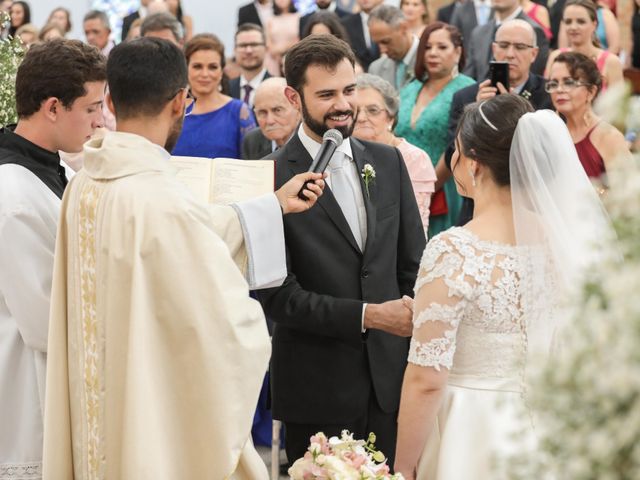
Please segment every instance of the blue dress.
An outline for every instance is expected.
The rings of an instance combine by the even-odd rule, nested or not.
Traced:
[[[416,122],[415,129],[411,124],[411,115],[419,94],[423,86],[421,81],[415,80],[405,86],[400,93],[400,107],[398,115],[398,122],[395,132],[397,136],[404,138],[413,145],[426,151],[435,167],[447,146],[447,138],[450,109],[453,95],[459,90],[475,83],[473,79],[463,74],[459,74],[449,82],[429,104],[424,108]],[[428,238],[432,238],[440,232],[449,228],[457,222],[461,206],[462,200],[456,189],[455,181],[451,177],[443,186],[448,210],[445,214],[429,216]]]
[[[256,124],[253,115],[247,105],[237,99],[232,99],[228,103],[216,110],[202,114],[192,114],[185,117],[182,132],[172,152],[173,155],[212,158],[241,158],[241,146],[245,134],[255,128]]]

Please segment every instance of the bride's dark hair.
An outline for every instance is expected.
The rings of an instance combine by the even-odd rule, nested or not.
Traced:
[[[500,94],[486,101],[471,104],[466,107],[459,122],[456,137],[456,148],[466,156],[489,168],[492,176],[498,186],[508,186],[510,182],[509,157],[513,136],[519,119],[526,113],[534,111],[531,104],[521,96],[510,94]]]

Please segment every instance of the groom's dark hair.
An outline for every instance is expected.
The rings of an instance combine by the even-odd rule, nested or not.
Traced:
[[[187,86],[188,81],[186,60],[181,50],[171,42],[162,39],[145,37],[129,42],[121,43],[112,50],[107,61],[107,78],[110,94],[114,105],[116,118],[120,120],[140,116],[151,116],[159,114],[166,105],[179,91]]]
[[[519,119],[526,113],[535,111],[530,103],[525,99],[517,95],[509,94],[500,94],[486,101],[471,104],[466,107],[459,122],[456,137],[456,148],[466,156],[475,160],[489,169],[493,178],[498,186],[510,186],[509,158],[512,141]]]

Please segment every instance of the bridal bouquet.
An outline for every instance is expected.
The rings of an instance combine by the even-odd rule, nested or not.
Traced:
[[[14,39],[10,38],[4,39],[0,39],[0,127],[13,123],[17,121],[15,98],[15,83],[17,70],[24,54],[24,49],[19,39]],[[4,29],[10,21],[9,15],[5,12],[0,12],[0,30]]]
[[[618,238],[616,254],[593,270],[582,288],[581,296],[575,299],[577,314],[563,338],[562,348],[558,356],[542,368],[530,389],[530,404],[536,417],[540,443],[538,454],[525,465],[519,465],[520,475],[509,478],[550,478],[580,480],[640,480],[640,165],[638,156],[630,163],[622,162],[608,175],[610,186],[605,202]],[[611,114],[603,114],[608,121],[614,122],[613,114],[621,115],[624,119],[617,124],[639,128],[640,104],[618,91],[618,102],[612,97],[605,98],[605,106]],[[623,117],[633,118],[634,125]]]
[[[367,441],[354,439],[352,434],[347,431],[343,430],[340,438],[336,437],[327,438],[325,434],[320,432],[311,437],[309,447],[303,458],[297,460],[288,471],[292,480],[311,480],[315,479],[338,480],[404,480],[401,474],[391,475],[383,453],[374,449],[375,437],[374,433],[370,434]]]

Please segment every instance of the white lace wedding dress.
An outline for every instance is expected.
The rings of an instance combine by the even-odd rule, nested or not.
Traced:
[[[453,228],[431,239],[425,251],[415,288],[416,297],[425,285],[429,285],[429,307],[416,313],[408,362],[422,366],[450,370],[444,400],[419,463],[417,480],[495,480],[501,478],[496,463],[535,445],[533,428],[524,403],[523,390],[528,341],[527,324],[532,315],[536,315],[537,296],[548,290],[549,285],[535,285],[528,280],[532,278],[550,279],[545,273],[545,257],[540,250],[483,241],[465,228]],[[539,276],[529,275],[534,270]]]

